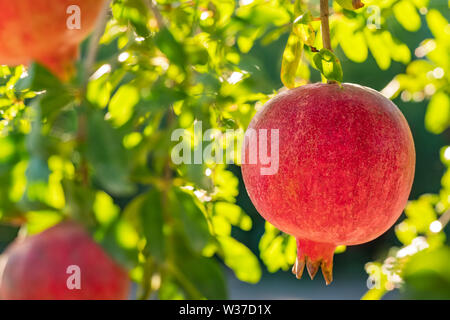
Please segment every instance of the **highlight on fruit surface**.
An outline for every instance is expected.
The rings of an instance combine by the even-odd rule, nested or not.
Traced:
[[[278,94],[256,113],[247,130],[243,145],[242,172],[245,185],[251,200],[262,217],[282,231],[295,237],[297,241],[298,252],[293,271],[297,278],[301,278],[305,265],[312,279],[321,267],[327,285],[332,281],[333,254],[337,245],[355,245],[370,241],[378,237],[390,228],[398,218],[406,205],[413,181],[415,166],[415,151],[413,139],[408,124],[399,109],[389,100],[373,89],[353,84],[319,84],[306,85]],[[267,137],[264,151],[280,153],[278,157],[271,156],[272,161],[278,158],[278,164],[268,163],[266,158],[261,159],[262,138]],[[261,174],[261,169],[270,166],[279,168],[274,174]],[[274,149],[271,131],[278,130],[278,150]],[[256,161],[251,160],[251,154],[257,154]]]
[[[79,45],[95,27],[96,21],[104,4],[104,0],[22,0],[18,1],[0,0],[0,64],[11,65],[28,64],[33,61],[41,63],[62,79],[67,80],[73,71],[73,62],[78,58]]]
[[[126,299],[129,294],[130,283],[127,272],[108,256],[98,244],[94,242],[86,231],[79,225],[73,222],[63,222],[41,233],[22,239],[18,239],[9,246],[0,258],[0,299],[11,300],[107,300]]]

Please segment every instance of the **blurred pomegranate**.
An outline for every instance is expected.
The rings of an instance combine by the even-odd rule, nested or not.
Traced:
[[[66,79],[72,74],[73,62],[78,56],[78,46],[85,39],[95,26],[97,18],[104,4],[104,0],[19,0],[15,1],[7,0],[0,0],[0,64],[12,65],[27,64],[34,60],[44,65],[61,78]],[[80,29],[72,28],[77,26],[73,18],[79,13]],[[74,10],[75,6],[79,7],[79,11]]]
[[[0,261],[0,298],[10,300],[94,300],[127,299],[129,292],[129,279],[126,271],[124,270],[106,254],[100,246],[92,240],[88,233],[80,226],[72,222],[64,222],[36,235],[23,239],[18,239],[7,248]]]

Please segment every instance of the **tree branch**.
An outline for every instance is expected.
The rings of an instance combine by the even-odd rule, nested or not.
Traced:
[[[108,17],[108,13],[111,1],[112,0],[106,0],[103,7],[92,35],[89,41],[87,55],[84,64],[84,72],[81,87],[81,96],[83,100],[85,97],[89,80],[96,58],[99,46],[100,39],[105,29]],[[77,137],[78,144],[83,144],[87,138],[87,116],[85,110],[79,110],[78,122]],[[85,157],[82,157],[80,166],[78,170],[78,173],[81,177],[83,185],[87,186],[89,183],[88,165]]]
[[[322,34],[323,47],[331,51],[332,51],[331,43],[330,38],[329,17],[329,13],[328,0],[320,0],[320,15]]]
[[[448,210],[442,214],[438,220],[441,224],[442,225],[442,229],[444,229],[446,225],[450,222],[450,209]]]

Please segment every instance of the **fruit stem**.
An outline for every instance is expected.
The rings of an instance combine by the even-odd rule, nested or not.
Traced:
[[[323,243],[297,238],[297,258],[292,270],[292,272],[296,275],[297,279],[301,279],[305,265],[306,267],[311,279],[313,279],[320,268],[322,269],[322,272],[327,285],[329,285],[332,281],[333,256],[336,246],[335,244]]]
[[[328,0],[320,0],[320,14],[321,26],[322,36],[323,48],[333,51],[331,44],[330,36],[329,17],[329,11]],[[332,84],[336,83],[336,81],[332,80],[328,80],[327,83]]]
[[[331,51],[332,51],[331,43],[330,38],[329,17],[329,13],[328,0],[320,0],[320,15],[321,25],[322,37],[323,47]]]

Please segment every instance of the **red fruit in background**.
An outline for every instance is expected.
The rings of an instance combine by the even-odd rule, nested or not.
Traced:
[[[100,0],[0,0],[0,64],[12,65],[27,64],[35,60],[47,67],[61,78],[67,79],[73,66],[73,61],[78,57],[78,46],[94,28],[98,16],[103,6],[104,1]],[[80,7],[80,29],[68,29],[67,22],[74,13],[66,10],[73,5]]]
[[[71,222],[66,222],[55,226],[39,234],[23,239],[17,240],[6,249],[0,264],[0,299],[39,300],[71,300],[76,299],[91,300],[124,299],[128,297],[130,283],[127,273],[105,253],[101,247],[93,241],[87,232],[80,226]],[[68,280],[74,273],[67,268],[71,266],[78,266],[80,271],[80,281],[81,289],[69,289]]]
[[[249,125],[243,147],[242,173],[246,188],[253,203],[258,211],[268,222],[297,239],[298,255],[293,271],[300,279],[305,265],[312,279],[321,266],[327,284],[332,281],[332,267],[334,250],[337,245],[355,245],[375,239],[392,226],[404,209],[412,186],[415,166],[415,149],[409,126],[399,109],[389,100],[374,90],[354,84],[343,84],[342,88],[335,84],[310,84],[281,93],[267,103],[255,116]],[[267,148],[271,153],[271,129],[279,129],[279,152],[278,171],[272,175],[261,175],[261,169],[270,166],[259,160],[250,164],[248,156],[258,150],[256,140],[249,139],[252,128],[261,137],[261,129],[267,129]]]

